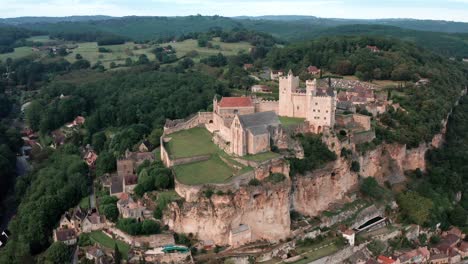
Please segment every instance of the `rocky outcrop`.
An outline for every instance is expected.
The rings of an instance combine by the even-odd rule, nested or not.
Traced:
[[[358,175],[350,171],[350,165],[348,161],[344,159],[338,159],[337,161],[329,164],[324,168],[305,175],[299,175],[294,178],[292,197],[292,205],[293,209],[304,215],[314,216],[329,208],[330,204],[334,203],[344,198],[349,191],[357,187],[358,181]]]
[[[273,184],[265,182],[258,186],[242,186],[235,192],[231,195],[213,195],[209,198],[205,197],[200,197],[196,202],[186,202],[181,205],[174,203],[170,204],[164,216],[164,222],[174,231],[180,233],[192,233],[197,236],[201,240],[212,240],[217,244],[223,245],[229,243],[229,234],[232,229],[242,224],[248,225],[252,233],[252,241],[263,239],[271,241],[276,241],[286,238],[290,233],[289,196],[291,185],[289,177],[282,182],[277,184]]]

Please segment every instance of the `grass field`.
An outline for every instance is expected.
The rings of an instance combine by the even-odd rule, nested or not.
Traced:
[[[318,259],[332,254],[338,251],[340,249],[334,244],[332,245],[326,246],[315,251],[311,251],[309,252],[304,254],[304,256],[305,258],[296,262],[293,262],[293,264],[305,264]]]
[[[52,42],[55,40],[49,39],[51,38],[47,35],[41,35],[39,36],[34,36],[26,39],[27,41],[40,42],[45,43]]]
[[[277,153],[273,152],[269,151],[270,152],[266,152],[253,155],[247,155],[242,157],[242,159],[249,160],[253,161],[260,162],[275,158],[281,156]]]
[[[77,60],[75,58],[76,54],[80,54],[83,58],[89,61],[92,65],[99,61],[103,63],[104,67],[109,68],[111,62],[118,64],[124,64],[126,58],[130,58],[134,61],[138,60],[138,56],[142,54],[146,54],[150,60],[155,60],[155,56],[151,52],[154,46],[149,45],[145,48],[135,49],[137,45],[132,42],[127,42],[123,44],[118,45],[114,45],[98,46],[96,42],[85,42],[83,43],[79,43],[77,48],[73,49],[72,53],[68,54],[65,58],[72,63]],[[98,52],[99,47],[102,47],[110,50],[113,52]]]
[[[109,237],[100,231],[95,231],[90,233],[90,238],[97,243],[98,243],[103,246],[110,249],[114,249],[115,245],[116,244],[124,259],[127,259],[128,255],[128,253],[130,250],[130,245],[129,245],[124,242],[119,240],[115,240]]]
[[[191,157],[201,155],[212,154],[217,152],[218,150],[217,146],[211,141],[211,136],[209,132],[204,128],[193,128],[188,130],[183,130],[169,135],[172,139],[166,144],[166,148],[169,154],[173,158],[178,158]]]
[[[5,61],[7,58],[16,59],[34,54],[35,54],[31,47],[19,47],[14,49],[14,52],[8,53],[0,54],[0,60]]]
[[[178,58],[185,56],[189,52],[193,51],[197,51],[199,55],[195,58],[201,58],[209,56],[218,54],[220,52],[226,56],[235,55],[240,51],[248,51],[252,47],[249,43],[245,42],[231,43],[225,43],[220,41],[219,38],[214,38],[211,42],[214,46],[219,45],[220,49],[201,47],[199,47],[197,40],[191,39],[185,40],[181,42],[169,43],[164,43],[160,46],[165,46],[170,45],[176,50],[176,54]]]
[[[282,125],[286,127],[294,125],[297,125],[303,123],[305,119],[303,118],[297,118],[291,117],[279,116],[279,119]]]
[[[206,161],[199,162],[176,166],[174,168],[175,173],[179,181],[184,184],[193,185],[209,183],[223,183],[235,174],[237,172],[222,161],[218,155],[213,155],[213,157]]]

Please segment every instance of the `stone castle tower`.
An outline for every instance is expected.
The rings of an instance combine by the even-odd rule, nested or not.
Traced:
[[[299,77],[293,75],[292,71],[289,71],[288,75],[279,78],[279,106],[278,111],[280,116],[304,118],[309,122],[313,131],[320,134],[324,128],[333,128],[335,121],[336,97],[332,88],[324,89],[317,89],[317,79],[306,81],[306,87],[305,91],[299,88]]]

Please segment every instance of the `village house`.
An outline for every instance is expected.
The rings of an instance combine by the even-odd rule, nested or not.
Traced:
[[[153,150],[154,148],[154,146],[147,140],[143,140],[138,147],[138,151],[141,152],[149,152]]]
[[[84,160],[88,166],[88,167],[93,168],[95,167],[96,161],[98,157],[97,153],[93,150],[91,149],[87,149],[83,157]]]
[[[229,236],[229,244],[233,247],[238,247],[247,243],[251,242],[252,237],[251,230],[249,226],[245,224],[242,224],[237,227],[232,229],[231,230]]]
[[[62,242],[68,246],[75,245],[77,241],[77,238],[75,230],[71,228],[62,228],[64,229],[58,228],[60,229],[55,229],[53,232],[53,236],[54,242]]]
[[[312,75],[320,75],[321,71],[318,67],[314,66],[310,66],[307,68],[307,72]]]
[[[105,256],[104,252],[103,251],[100,247],[96,246],[90,246],[85,248],[85,255],[88,260],[93,260],[96,262],[94,263],[99,263],[99,260]]]
[[[272,92],[271,88],[266,85],[253,85],[251,88],[251,92],[254,93],[272,93]]]
[[[283,76],[284,72],[281,70],[271,70],[270,73],[270,79],[273,80],[278,80],[279,78],[279,77]]]
[[[390,257],[385,257],[387,256],[380,255],[379,257],[378,255],[377,262],[380,264],[400,264],[400,261],[398,259],[394,259]]]
[[[61,218],[59,222],[59,228],[64,229],[74,229],[76,228],[75,223],[75,221],[73,220],[71,215],[67,212],[65,214],[61,216]]]
[[[367,45],[366,48],[370,50],[370,51],[374,53],[379,52],[380,52],[380,50],[377,46],[371,45]]]
[[[113,196],[120,197],[121,194],[124,193],[123,181],[123,177],[121,177],[118,175],[112,175],[110,181],[110,189],[109,187],[110,195]]]
[[[405,253],[398,257],[398,261],[399,260],[401,264],[425,263],[429,260],[430,256],[430,253],[427,247],[420,247],[420,248],[409,251]]]
[[[244,64],[243,67],[243,69],[247,71],[247,70],[252,69],[254,65],[252,64]]]
[[[449,261],[449,257],[448,255],[443,253],[438,253],[440,254],[434,254],[430,257],[429,262],[431,264],[446,264],[450,263]]]
[[[462,259],[464,258],[468,258],[468,242],[464,241],[462,241],[458,247],[457,246],[456,250],[460,255]]]
[[[66,124],[66,127],[71,128],[78,126],[83,125],[85,121],[85,118],[81,116],[77,116],[71,123]]]
[[[103,229],[106,225],[105,218],[95,211],[88,213],[88,215],[82,220],[81,227],[81,231],[85,233]]]
[[[134,218],[140,221],[142,220],[144,211],[145,211],[145,207],[139,203],[134,201],[133,198],[126,193],[122,193],[119,200],[117,203],[117,207],[122,218]]]
[[[342,231],[342,236],[347,240],[349,245],[352,246],[356,245],[355,244],[355,233],[354,231],[350,229],[345,229],[347,230]]]

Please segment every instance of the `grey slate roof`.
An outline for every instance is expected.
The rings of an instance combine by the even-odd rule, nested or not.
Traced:
[[[123,192],[123,186],[122,177],[118,176],[113,176],[111,179],[110,194],[120,193]]]
[[[280,123],[279,119],[275,112],[271,111],[267,111],[269,112],[260,112],[252,114],[245,115],[241,115],[240,114],[239,119],[242,125],[245,129],[251,128],[264,125],[265,126],[278,126]]]

